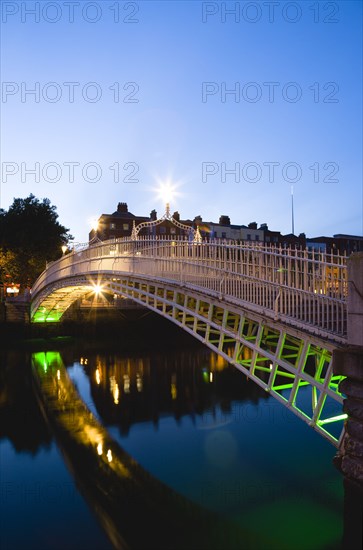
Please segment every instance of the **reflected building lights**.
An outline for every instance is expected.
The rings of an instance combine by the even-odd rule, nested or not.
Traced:
[[[57,379],[60,380],[60,371],[58,368],[57,373]]]
[[[137,373],[136,378],[136,382],[137,390],[138,392],[142,392],[143,388],[143,384],[142,377],[139,373]]]
[[[130,378],[128,374],[124,374],[126,375],[123,375],[124,383],[124,392],[126,393],[130,393]]]
[[[98,443],[97,448],[97,452],[99,456],[101,456],[103,452],[103,447],[102,443]]]
[[[241,379],[241,388],[234,388],[229,392],[226,388],[228,380],[240,380],[240,374],[230,367],[225,359],[206,350],[196,358],[195,354],[186,354],[168,359],[153,366],[149,358],[130,357],[119,354],[99,354],[88,357],[89,369],[85,367],[83,375],[88,376],[91,382],[91,394],[99,414],[104,415],[108,422],[118,425],[122,434],[127,434],[133,425],[142,422],[154,421],[165,414],[172,414],[178,419],[185,415],[190,415],[192,410],[203,411],[220,402],[226,403],[234,399],[244,399],[247,395],[257,399],[268,397],[264,391],[261,398],[260,389],[256,384],[256,391],[249,387],[245,388]],[[102,458],[107,462],[106,455],[108,448],[105,441],[97,438],[94,442],[93,448],[103,452]],[[266,358],[262,365],[268,378],[276,366],[270,358]],[[250,349],[241,346],[239,357],[244,360],[251,357]],[[96,446],[102,440],[103,446]],[[115,463],[115,455],[111,462]],[[85,355],[82,359],[84,364]]]
[[[115,382],[113,394],[114,403],[117,405],[119,402],[119,393],[120,395],[118,384],[116,383]]]
[[[209,362],[211,370],[215,370],[220,371],[226,368],[227,364],[228,364],[226,360],[221,356],[216,354],[211,354]]]
[[[177,397],[177,389],[176,384],[172,383],[171,384],[171,396],[174,401]]]
[[[115,376],[110,376],[110,388],[114,403],[117,404],[119,403],[119,396],[120,394],[119,387],[116,381]]]
[[[175,372],[172,376],[171,381],[171,396],[174,401],[177,397],[177,392],[176,377],[177,379]]]
[[[111,463],[113,456],[112,458],[112,453],[110,449],[107,451],[107,455],[106,455],[109,463],[110,461]]]

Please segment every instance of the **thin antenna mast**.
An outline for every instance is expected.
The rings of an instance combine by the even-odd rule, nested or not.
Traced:
[[[292,234],[294,234],[294,201],[293,190],[293,186],[291,186],[291,213],[292,219],[291,217],[292,225]]]

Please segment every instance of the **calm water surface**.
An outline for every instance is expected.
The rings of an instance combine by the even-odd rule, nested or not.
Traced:
[[[332,464],[334,447],[241,374],[205,348],[194,343],[178,345],[179,332],[175,332],[175,348],[157,352],[135,344],[106,345],[96,341],[57,346],[56,341],[48,347],[65,366],[83,401],[107,430],[114,440],[151,475],[214,516],[226,521],[226,530],[233,529],[231,548],[262,548],[327,549],[339,548],[343,530],[343,493],[342,478]],[[100,505],[82,486],[80,469],[72,459],[72,450],[59,439],[57,444],[52,429],[42,414],[35,393],[31,368],[31,352],[8,351],[1,354],[0,380],[1,540],[1,549],[35,548],[42,550],[57,548],[113,548],[100,524],[98,512]],[[142,530],[144,518],[135,516],[133,528]],[[157,548],[157,542],[150,540],[144,547]],[[207,539],[201,550],[209,549]],[[191,546],[194,532],[189,532]]]

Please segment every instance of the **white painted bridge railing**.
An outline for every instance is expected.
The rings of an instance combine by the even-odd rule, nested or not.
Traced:
[[[145,237],[137,240],[121,239],[102,242],[79,251],[75,251],[48,265],[33,286],[32,293],[33,300],[48,285],[62,279],[87,274],[131,274],[176,282],[215,292],[236,303],[240,302],[275,319],[290,322],[309,331],[315,328],[337,340],[344,341],[346,333],[346,313],[347,279],[346,256],[324,253],[313,250],[277,247],[272,245],[242,244],[226,241],[205,242],[197,244],[183,240],[158,239]]]

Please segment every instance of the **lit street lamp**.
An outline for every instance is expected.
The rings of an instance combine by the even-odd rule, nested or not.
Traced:
[[[185,232],[185,234],[189,235],[190,241],[195,244],[203,241],[199,229],[199,225],[195,231],[191,226],[183,224],[170,213],[170,201],[176,193],[175,188],[169,183],[165,184],[161,184],[158,190],[158,194],[165,204],[165,213],[159,219],[140,223],[136,226],[135,224],[135,220],[133,220],[133,226],[131,235],[131,239],[134,241],[138,240],[138,237],[141,230],[145,229],[149,230],[160,224],[164,221],[167,220],[177,227]],[[171,246],[175,246],[175,244]]]

